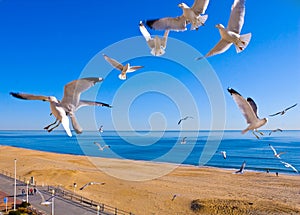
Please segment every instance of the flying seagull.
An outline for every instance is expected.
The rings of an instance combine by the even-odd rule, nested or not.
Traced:
[[[258,131],[257,129],[267,123],[267,118],[259,119],[257,113],[257,106],[252,98],[247,98],[247,100],[241,96],[238,92],[231,88],[227,88],[228,91],[232,96],[235,102],[238,106],[245,118],[247,123],[249,124],[247,128],[242,131],[242,134],[245,134],[247,131],[252,130],[252,133],[259,139],[258,135],[255,134],[256,131],[262,135],[263,135],[263,133]]]
[[[90,182],[86,184],[79,189],[80,190],[82,190],[86,188],[87,186],[99,184],[99,185],[103,185],[106,183],[100,182],[102,183],[98,182]]]
[[[284,164],[285,167],[293,169],[297,174],[298,172],[298,171],[295,167],[288,163],[283,161],[279,161],[283,164]]]
[[[241,30],[244,23],[245,7],[245,0],[234,0],[234,2],[231,8],[231,11],[230,18],[226,29],[222,24],[218,24],[214,27],[218,28],[220,33],[221,39],[204,57],[200,57],[196,59],[198,60],[215,55],[220,54],[228,50],[232,44],[234,44],[236,49],[236,52],[239,53],[243,51],[247,46],[249,43],[251,39],[251,33],[240,35]]]
[[[187,137],[185,137],[181,140],[181,144],[186,144],[186,141]]]
[[[227,157],[226,151],[220,151],[220,152],[225,160]]]
[[[103,131],[103,125],[101,125],[98,130],[100,130],[98,131],[102,133]]]
[[[171,200],[172,201],[174,201],[177,196],[177,194],[174,194]]]
[[[269,136],[274,132],[280,131],[281,133],[283,130],[279,128],[276,129],[269,132]]]
[[[175,17],[168,17],[157,19],[150,20],[146,20],[146,25],[155,30],[166,30],[183,31],[187,30],[186,25],[191,22],[191,30],[196,30],[205,23],[208,17],[208,15],[202,15],[200,14],[204,14],[206,10],[209,3],[209,0],[195,0],[194,3],[191,8],[187,5],[185,3],[181,3],[177,6],[181,8],[183,12],[181,16]]]
[[[80,96],[82,92],[84,92],[97,83],[103,81],[103,78],[93,77],[88,78],[84,78],[70,82],[64,86],[64,95],[61,101],[57,100],[57,98],[53,96],[35,95],[31,94],[17,93],[11,92],[10,94],[14,97],[21,99],[28,100],[37,100],[46,101],[50,102],[50,106],[51,112],[56,118],[55,122],[43,128],[50,132],[61,124],[64,128],[67,134],[71,137],[72,135],[69,125],[69,120],[67,116],[71,118],[72,125],[76,133],[78,134],[82,133],[82,129],[76,119],[75,113],[80,107],[87,106],[99,106],[112,107],[105,103],[92,101],[80,100]],[[49,127],[54,126],[51,128]]]
[[[277,152],[273,146],[269,144],[269,145],[272,150],[274,154],[274,158],[275,157],[279,159],[281,159],[280,156],[280,155],[286,153],[284,152],[277,153]]]
[[[102,151],[106,148],[110,148],[110,146],[108,145],[101,146],[98,142],[94,142],[95,145],[97,145],[99,150]]]
[[[108,55],[103,54],[105,60],[110,63],[113,67],[121,71],[121,74],[118,75],[119,79],[124,80],[126,80],[127,77],[126,76],[127,73],[130,73],[142,68],[144,67],[142,66],[130,66],[130,64],[128,63],[125,65],[123,65],[114,59],[107,56]]]
[[[165,52],[169,30],[166,30],[163,37],[161,38],[157,36],[156,35],[153,39],[147,30],[142,22],[140,22],[139,27],[140,30],[146,41],[148,45],[151,50],[151,54],[155,56],[160,56],[164,54]]]
[[[244,173],[245,165],[246,167],[246,162],[244,161],[241,166],[239,170],[234,173],[238,174],[237,173],[243,174]]]
[[[51,200],[51,199],[55,197],[55,195],[52,196],[46,200],[45,199],[41,192],[37,189],[36,189],[38,194],[41,196],[42,200],[40,204],[44,206],[49,206],[49,205],[53,203],[49,201]]]
[[[187,116],[183,118],[178,121],[178,125],[180,125],[183,120],[186,120],[190,118],[193,119],[193,117],[189,116]]]
[[[279,115],[283,115],[290,109],[295,107],[296,105],[297,107],[297,103],[287,108],[285,108],[285,109],[274,114],[268,115],[272,117],[273,116]]]

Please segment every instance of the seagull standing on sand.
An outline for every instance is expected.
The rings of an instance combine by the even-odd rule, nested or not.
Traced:
[[[150,20],[146,20],[146,25],[155,30],[166,30],[183,31],[187,30],[186,25],[191,22],[191,30],[198,30],[199,27],[204,25],[208,17],[208,15],[202,15],[200,14],[204,14],[206,10],[209,3],[209,0],[195,0],[194,3],[191,8],[184,3],[181,3],[177,6],[182,9],[183,13],[181,16],[175,17],[167,17],[158,19]]]
[[[156,35],[153,39],[147,30],[142,22],[140,22],[139,27],[140,30],[146,41],[148,45],[151,50],[151,54],[155,56],[160,56],[164,54],[165,52],[169,30],[166,30],[163,37],[161,38],[157,36]]]
[[[110,146],[108,145],[101,146],[98,142],[94,142],[95,145],[97,145],[99,150],[102,151],[106,148],[110,148]]]
[[[239,170],[234,173],[238,174],[237,173],[243,174],[244,173],[245,165],[246,167],[246,162],[244,161],[241,166]]]
[[[228,91],[232,96],[235,102],[238,106],[245,118],[247,123],[249,124],[247,128],[242,131],[242,134],[245,134],[247,131],[252,130],[252,133],[259,139],[258,135],[255,134],[256,131],[262,135],[263,135],[263,133],[256,130],[267,123],[267,118],[259,119],[257,113],[257,106],[252,98],[247,98],[247,100],[241,96],[238,92],[231,88],[227,88]]]
[[[180,123],[184,120],[186,120],[190,118],[193,119],[193,117],[189,116],[187,116],[183,118],[178,121],[178,125],[180,125]]]
[[[142,68],[144,67],[142,66],[130,66],[130,64],[128,63],[124,66],[120,63],[114,59],[107,56],[108,55],[103,54],[105,60],[110,63],[113,67],[121,71],[121,74],[118,75],[119,79],[124,80],[126,80],[127,77],[126,76],[127,73],[130,73]]]
[[[281,133],[283,130],[278,128],[274,130],[272,130],[269,134],[269,136],[274,132],[280,131]]]
[[[269,145],[272,150],[274,154],[274,158],[275,157],[279,159],[281,159],[280,156],[280,155],[286,153],[284,152],[277,153],[277,152],[273,146],[269,144]]]
[[[268,115],[272,117],[273,116],[279,115],[283,115],[290,109],[295,107],[296,105],[297,107],[297,103],[285,109],[274,114]]]
[[[230,18],[226,29],[222,24],[218,24],[217,23],[216,28],[218,28],[221,36],[221,40],[203,57],[200,57],[196,59],[198,60],[215,55],[220,54],[228,50],[232,44],[234,44],[236,49],[236,52],[239,53],[245,49],[249,43],[251,39],[251,33],[240,35],[240,33],[244,23],[245,9],[245,0],[234,0],[234,2],[231,8],[231,11]]]
[[[86,184],[79,189],[80,190],[82,190],[86,188],[87,186],[99,184],[99,185],[103,185],[106,183],[102,182],[101,183],[99,182],[90,182]]]
[[[90,77],[92,78],[84,78],[70,82],[64,86],[64,95],[62,101],[57,100],[57,98],[53,96],[34,95],[30,94],[18,93],[11,92],[10,94],[15,97],[20,99],[29,100],[37,100],[46,101],[50,102],[51,113],[56,117],[56,120],[57,121],[43,128],[50,132],[61,124],[64,128],[67,134],[71,137],[72,135],[69,125],[69,120],[67,116],[71,118],[72,125],[76,133],[78,134],[82,133],[82,129],[78,123],[76,118],[75,113],[80,107],[87,106],[99,106],[112,107],[105,103],[92,101],[80,100],[80,96],[82,92],[84,92],[97,83],[103,81],[103,78]],[[51,128],[49,127],[54,126]]]
[[[284,164],[285,167],[293,169],[293,172],[294,170],[297,174],[298,172],[298,171],[295,167],[288,163],[283,161],[279,161],[283,164]]]

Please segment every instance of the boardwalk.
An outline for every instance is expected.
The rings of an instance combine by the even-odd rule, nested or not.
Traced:
[[[134,214],[124,211],[120,210],[116,208],[93,201],[78,195],[75,195],[71,192],[55,187],[49,187],[47,186],[43,187],[39,186],[38,189],[46,199],[50,198],[52,194],[52,190],[56,191],[55,192],[54,205],[54,209],[55,215],[63,215],[67,214],[78,215],[93,215],[97,214],[97,209],[99,210],[99,214],[104,215],[132,215]],[[13,199],[14,181],[11,177],[1,174],[0,175],[0,193],[8,194],[9,208],[12,208]],[[29,203],[41,214],[51,215],[52,206],[44,206],[40,204],[42,200],[41,196],[37,193],[28,196]],[[22,201],[26,201],[26,195],[22,195],[22,189],[26,189],[26,184],[18,179],[17,184],[17,194],[18,204]],[[3,207],[3,196],[0,200]],[[1,209],[6,209],[2,207]]]

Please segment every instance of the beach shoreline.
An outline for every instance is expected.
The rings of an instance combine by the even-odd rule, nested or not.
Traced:
[[[13,172],[15,157],[17,161],[17,175],[29,178],[33,176],[38,185],[49,185],[60,186],[73,192],[75,182],[79,187],[91,181],[106,182],[103,186],[95,185],[80,192],[77,187],[76,193],[99,202],[105,203],[136,214],[196,214],[191,209],[191,201],[198,199],[201,206],[200,210],[201,214],[239,214],[243,213],[268,214],[296,214],[300,212],[300,203],[296,200],[300,198],[300,175],[280,174],[278,178],[274,173],[266,173],[254,171],[247,171],[242,175],[231,173],[234,171],[214,167],[186,165],[178,165],[174,164],[104,158],[95,157],[91,159],[81,155],[57,154],[7,146],[0,146],[0,166],[3,171]],[[115,177],[114,173],[120,174],[122,177]],[[129,180],[138,178],[144,180]],[[175,194],[176,198],[172,201]]]

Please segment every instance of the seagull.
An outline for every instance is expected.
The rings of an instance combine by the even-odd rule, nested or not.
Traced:
[[[130,73],[142,68],[144,67],[142,66],[130,66],[130,64],[128,63],[124,66],[120,63],[114,59],[111,58],[104,54],[103,55],[105,60],[111,64],[112,66],[121,71],[121,74],[118,75],[119,79],[124,80],[126,80],[127,76],[126,78],[126,73]]]
[[[183,118],[178,121],[178,125],[184,120],[186,120],[190,118],[193,119],[193,117],[189,116],[187,116]]]
[[[273,116],[280,115],[278,114],[283,115],[288,111],[286,110],[288,110],[295,107],[296,105],[297,107],[297,103],[285,109],[274,114],[268,115],[272,117]]]
[[[253,99],[249,98],[247,98],[247,100],[241,96],[238,92],[231,88],[227,88],[228,91],[232,96],[235,102],[238,106],[245,118],[247,123],[249,124],[247,128],[242,131],[242,134],[246,133],[247,131],[252,130],[252,132],[259,140],[259,136],[254,133],[257,132],[263,135],[263,133],[258,131],[257,129],[267,123],[267,118],[259,119],[257,113],[257,107]]]
[[[99,184],[99,185],[103,185],[106,183],[100,182],[102,183],[98,182],[90,182],[86,184],[79,189],[80,190],[82,190],[86,188],[87,186]]]
[[[171,200],[172,201],[174,201],[177,196],[177,194],[174,194]]]
[[[272,130],[269,134],[269,136],[274,132],[280,131],[281,133],[283,130],[278,128],[274,130]]]
[[[187,30],[186,25],[191,22],[191,30],[198,30],[199,27],[204,25],[208,17],[208,15],[202,15],[200,14],[204,14],[206,10],[209,3],[209,0],[195,0],[194,3],[191,8],[187,5],[185,3],[181,3],[177,6],[181,8],[183,12],[181,16],[175,17],[168,17],[157,19],[150,20],[146,20],[146,25],[155,30],[168,30],[181,31],[185,31]]]
[[[225,160],[227,158],[226,151],[220,151],[220,152],[222,155]]]
[[[181,142],[181,144],[186,144],[186,141],[187,137],[184,137]]]
[[[274,157],[279,158],[277,159],[281,159],[280,156],[280,155],[286,153],[284,152],[277,153],[277,152],[273,146],[269,144],[270,148],[272,149],[274,153]]]
[[[102,124],[99,128],[99,132],[101,132],[102,134],[103,130],[103,126]]]
[[[246,167],[246,162],[244,161],[241,166],[239,170],[234,173],[238,174],[237,173],[243,174],[244,173],[245,165]]]
[[[284,164],[284,166],[288,168],[292,168],[297,174],[298,172],[298,171],[295,167],[288,163],[283,161],[279,161],[283,164]]]
[[[55,197],[55,195],[52,196],[46,200],[45,199],[41,192],[37,189],[37,193],[41,196],[42,200],[42,202],[40,204],[44,206],[49,206],[49,205],[53,203],[49,201],[51,200],[51,199]]]
[[[143,21],[140,21],[139,28],[146,41],[148,45],[151,50],[151,54],[155,56],[159,56],[164,55],[167,42],[168,34],[169,34],[169,30],[166,30],[163,37],[161,38],[157,36],[156,35],[153,39],[147,30],[142,22]]]
[[[195,60],[198,60],[215,55],[220,54],[228,50],[232,44],[234,44],[236,49],[236,52],[239,53],[243,51],[247,46],[249,43],[251,39],[251,33],[240,35],[241,30],[244,23],[245,7],[245,0],[234,0],[234,2],[231,8],[231,11],[230,18],[226,29],[222,24],[218,24],[214,27],[218,28],[220,33],[221,39],[204,57],[200,57]]]
[[[80,96],[82,92],[84,92],[97,83],[103,81],[103,78],[93,77],[89,78],[84,78],[70,82],[64,86],[64,94],[63,98],[60,102],[56,97],[52,96],[37,95],[11,92],[10,94],[14,97],[21,99],[28,100],[37,100],[46,101],[50,102],[50,106],[51,112],[56,118],[55,122],[43,128],[49,132],[50,132],[61,124],[65,130],[68,136],[72,137],[72,134],[69,125],[69,120],[67,116],[71,118],[72,125],[76,133],[78,134],[82,133],[82,129],[78,123],[76,118],[75,113],[80,107],[87,106],[99,106],[112,107],[105,103],[92,101],[80,100]],[[51,128],[49,127],[54,126]]]
[[[96,145],[97,145],[99,150],[102,151],[106,148],[110,148],[110,146],[108,145],[101,146],[99,143],[95,142],[93,143]]]

